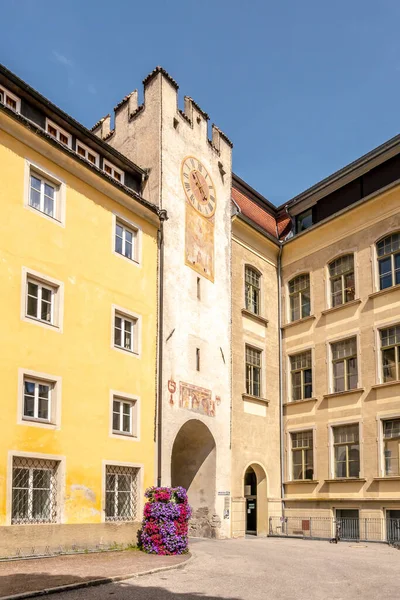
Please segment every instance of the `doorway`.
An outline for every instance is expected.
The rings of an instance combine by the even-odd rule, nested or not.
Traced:
[[[251,535],[257,535],[257,477],[254,470],[251,466],[246,469],[244,480],[244,490],[246,513],[246,534]]]
[[[391,543],[396,542],[400,542],[400,510],[386,510],[386,521],[387,537],[387,541]]]
[[[359,540],[359,511],[355,509],[336,509],[336,520],[337,524],[340,528],[339,534],[341,539],[348,540]]]

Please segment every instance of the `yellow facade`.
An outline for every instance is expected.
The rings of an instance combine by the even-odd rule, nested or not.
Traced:
[[[157,216],[149,214],[133,199],[84,165],[28,130],[5,114],[0,114],[0,163],[3,167],[0,182],[0,273],[1,289],[0,302],[2,407],[0,445],[0,525],[10,526],[11,520],[12,454],[48,456],[61,461],[58,522],[66,524],[99,524],[104,522],[104,465],[108,462],[140,466],[140,498],[137,516],[140,520],[143,490],[154,483],[154,431],[157,311]],[[57,406],[59,412],[56,425],[40,425],[28,422],[21,423],[21,374],[25,371],[49,374],[57,380]],[[61,284],[63,295],[59,327],[51,327],[23,318],[25,271],[38,273]],[[61,224],[26,205],[27,189],[27,160],[64,182],[65,222]],[[125,438],[112,435],[111,416],[112,390],[138,398],[138,438]],[[139,354],[135,355],[113,347],[113,305],[139,316]],[[113,252],[115,215],[135,224],[139,229],[140,260],[137,264]],[[22,526],[12,525],[15,531]]]

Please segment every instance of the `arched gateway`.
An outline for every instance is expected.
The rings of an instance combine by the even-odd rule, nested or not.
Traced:
[[[175,439],[172,450],[171,463],[171,480],[172,486],[184,486],[188,491],[189,502],[193,510],[190,533],[199,537],[215,537],[216,528],[219,524],[219,520],[215,514],[216,478],[216,447],[214,438],[206,425],[197,419],[191,419],[182,426]]]
[[[259,535],[262,536],[268,534],[268,521],[267,498],[267,476],[263,467],[257,463],[253,463],[246,468],[244,475],[245,518],[245,529],[247,534]]]

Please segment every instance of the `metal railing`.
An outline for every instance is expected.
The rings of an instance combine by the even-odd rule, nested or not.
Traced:
[[[348,541],[362,541],[396,543],[400,543],[400,519],[386,518],[341,518],[321,517],[299,516],[287,516],[283,517],[269,517],[269,536],[274,537],[293,537],[315,539],[325,539],[329,540],[334,539]]]

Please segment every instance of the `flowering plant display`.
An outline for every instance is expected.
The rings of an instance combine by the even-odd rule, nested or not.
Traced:
[[[169,555],[182,554],[188,552],[188,524],[191,514],[191,509],[188,502],[186,489],[179,487],[173,488],[165,487],[151,487],[144,492],[147,500],[145,505],[141,531],[139,537],[139,544],[141,549],[148,553],[163,555]]]

